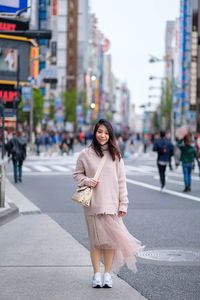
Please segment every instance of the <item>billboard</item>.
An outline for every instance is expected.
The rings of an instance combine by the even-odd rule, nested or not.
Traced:
[[[30,59],[30,44],[27,42],[19,40],[12,40],[1,38],[0,39],[0,81],[18,81],[16,80],[23,81],[27,81],[30,73],[29,71],[30,67],[29,63]]]
[[[0,10],[1,14],[3,12],[10,13],[14,13],[18,11],[27,7],[28,7],[30,1],[28,0],[0,0]]]
[[[1,47],[0,50],[0,72],[4,71],[11,72],[17,72],[17,68],[18,58],[17,60],[18,54],[18,50],[14,48]]]

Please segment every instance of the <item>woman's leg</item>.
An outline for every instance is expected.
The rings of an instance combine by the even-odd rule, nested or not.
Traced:
[[[94,273],[94,274],[98,272],[100,272],[100,264],[101,250],[97,248],[93,248],[92,250],[91,248],[90,254],[93,267]]]
[[[183,163],[182,165],[183,171],[184,180],[185,188],[186,190],[188,187],[188,170],[187,165]]]
[[[110,273],[112,270],[113,260],[115,252],[115,250],[109,249],[105,250],[103,250],[104,265],[105,269],[105,274],[106,272]]]
[[[188,186],[189,192],[191,189],[191,179],[192,169],[192,165],[191,163],[188,167]]]
[[[165,176],[166,166],[164,165],[165,166],[158,164],[159,175],[160,177],[161,187],[162,189],[165,185]]]
[[[22,181],[22,166],[23,162],[18,162],[18,178],[21,183]]]
[[[17,161],[13,159],[12,162],[13,162],[13,166],[14,180],[16,184],[18,182],[17,169]]]

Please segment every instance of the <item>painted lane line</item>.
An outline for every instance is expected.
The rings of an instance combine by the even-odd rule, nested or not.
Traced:
[[[169,179],[171,177],[171,182],[179,182],[177,181],[173,179],[172,180],[173,177],[182,179],[182,185],[183,183],[183,176],[178,176],[174,174],[174,175],[168,173],[167,172],[166,177],[168,180],[169,181],[168,177]],[[200,181],[200,178],[195,176],[192,176],[192,181]],[[153,177],[156,179],[159,179],[159,176],[157,175]]]
[[[200,202],[200,198],[198,197],[197,197],[190,195],[183,194],[178,192],[167,189],[165,189],[165,193],[173,195],[179,197],[192,200]],[[153,190],[160,191],[160,187],[155,186],[145,183],[137,181],[130,179],[127,178],[127,182],[132,184],[147,188]]]
[[[183,182],[182,182],[175,180],[169,179],[166,175],[166,178],[167,182],[179,185],[183,186]],[[159,180],[160,180],[159,176],[155,175],[157,176],[154,176],[154,179]]]

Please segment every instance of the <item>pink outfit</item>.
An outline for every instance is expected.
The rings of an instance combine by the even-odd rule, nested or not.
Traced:
[[[125,264],[134,271],[136,271],[136,267],[135,265],[136,261],[135,256],[138,252],[143,250],[141,243],[128,232],[123,222],[122,217],[118,217],[118,212],[120,211],[127,212],[128,203],[125,171],[123,159],[121,157],[120,162],[117,156],[114,162],[108,151],[104,151],[104,155],[107,155],[107,159],[100,175],[98,184],[93,190],[93,195],[90,207],[84,208],[91,248],[97,247],[103,249],[111,249],[115,250],[115,254],[113,264],[113,271],[118,272],[120,268]],[[75,171],[73,177],[77,181],[79,186],[89,185],[90,178],[93,178],[101,159],[90,146],[86,149],[82,150],[78,158]]]
[[[85,209],[85,213],[88,215],[101,214],[117,214],[119,210],[127,212],[128,203],[126,182],[123,159],[119,160],[117,157],[114,162],[107,150],[103,152],[108,156],[104,166],[99,177],[99,182],[93,190],[93,195],[91,205],[90,207]],[[101,157],[97,156],[94,150],[90,147],[86,148],[87,149],[82,150],[78,158],[76,168],[74,174],[74,178],[78,183],[79,186],[88,185],[90,178],[94,177],[96,171],[98,167]]]

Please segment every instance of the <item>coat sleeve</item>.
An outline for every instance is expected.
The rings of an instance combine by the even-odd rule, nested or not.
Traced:
[[[128,198],[128,194],[126,182],[126,178],[124,162],[122,158],[121,158],[118,165],[118,174],[119,192],[119,211],[127,212],[128,204],[129,203]]]
[[[73,177],[75,181],[77,181],[78,186],[80,186],[89,185],[90,179],[90,178],[85,175],[85,171],[83,155],[81,154],[80,154],[77,160],[75,170],[73,174]]]

